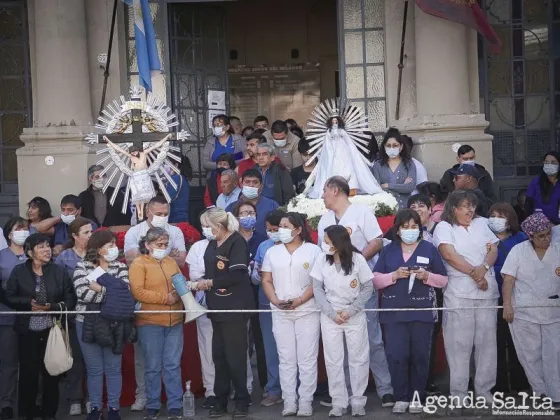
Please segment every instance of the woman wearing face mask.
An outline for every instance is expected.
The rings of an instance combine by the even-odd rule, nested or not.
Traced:
[[[99,310],[102,303],[106,302],[108,293],[106,284],[118,285],[124,281],[126,293],[131,302],[132,298],[128,286],[128,270],[125,264],[118,262],[119,251],[116,245],[116,239],[113,233],[107,230],[101,230],[92,234],[86,244],[84,259],[76,264],[73,277],[74,288],[78,299],[76,306],[76,311],[81,312],[92,310]],[[88,314],[77,314],[76,321],[77,339],[86,364],[87,374],[87,389],[91,406],[91,411],[88,415],[88,420],[99,420],[103,418],[103,381],[106,381],[107,392],[108,420],[120,420],[119,407],[122,385],[121,363],[122,357],[122,352],[116,353],[113,348],[101,346],[95,338],[95,334],[90,334],[88,324],[90,320],[96,323],[104,322],[102,318]],[[122,340],[114,341],[126,342],[128,338],[122,331]],[[119,331],[115,328],[115,334]]]
[[[348,351],[350,378],[352,390],[350,401],[353,416],[365,416],[365,405],[367,399],[364,395],[369,379],[369,345],[367,329],[367,321],[364,309],[373,292],[372,273],[365,259],[357,249],[352,245],[348,231],[343,226],[333,225],[325,229],[324,241],[321,245],[325,256],[319,257],[311,273],[314,280],[314,294],[317,304],[321,310],[321,328],[326,367],[329,380],[329,394],[332,398],[332,409],[329,414],[330,417],[340,417],[345,414],[349,401],[344,371],[345,340]]]
[[[203,213],[201,220],[204,235],[209,242],[204,255],[204,279],[191,283],[191,289],[206,291],[206,300],[209,310],[220,310],[253,309],[255,305],[249,275],[249,253],[246,241],[238,232],[239,224],[234,215],[218,208],[212,208]],[[230,394],[230,383],[233,383],[235,394],[235,404],[234,417],[247,417],[250,398],[247,387],[247,374],[248,332],[247,327],[250,315],[246,313],[209,313],[208,316],[212,322],[213,335],[212,340],[212,355],[215,367],[214,393],[216,398],[214,406],[210,412],[210,417],[219,417],[227,413],[228,398]]]
[[[376,288],[382,291],[380,308],[385,309],[418,308],[433,308],[437,307],[435,288],[445,287],[448,281],[446,269],[436,248],[430,243],[422,239],[420,218],[417,212],[410,209],[398,211],[394,225],[397,232],[397,239],[383,249],[375,266],[373,283]],[[429,371],[433,325],[438,319],[437,311],[380,312],[380,323],[385,325],[385,346],[395,397],[397,401],[393,409],[393,413],[405,413],[408,409],[410,413],[422,413],[422,406],[413,400],[415,392],[419,394],[422,404],[425,398],[425,392]]]
[[[313,244],[307,227],[305,217],[298,213],[287,213],[280,223],[279,230],[279,238],[282,243],[271,248],[266,252],[262,268],[262,285],[273,309],[281,309],[272,313],[273,327],[280,363],[280,380],[284,402],[283,416],[297,415],[301,417],[308,417],[313,415],[312,401],[317,384],[317,357],[319,344],[320,316],[319,312],[309,312],[305,310],[317,308],[313,295],[313,280],[310,274],[315,262],[323,255],[320,248]],[[298,389],[298,374],[300,384]]]
[[[92,235],[92,226],[90,220],[78,216],[69,226],[69,233],[70,238],[63,251],[55,258],[55,263],[65,268],[68,272],[70,277],[73,278],[74,271],[78,263],[82,261],[86,255],[88,241]],[[82,414],[82,401],[83,399],[82,386],[84,371],[84,363],[77,335],[75,317],[69,315],[69,335],[74,361],[71,369],[66,374],[65,388],[66,390],[65,395],[68,397],[70,405],[70,415],[74,416]]]
[[[391,128],[386,133],[380,147],[379,156],[379,160],[374,163],[372,170],[374,176],[384,190],[391,192],[397,199],[400,208],[406,208],[407,202],[410,195],[416,188],[416,168],[411,159],[410,150],[406,146],[400,133],[397,129]]]
[[[52,263],[52,253],[49,236],[42,234],[33,234],[26,239],[24,245],[24,253],[28,257],[27,261],[14,267],[5,286],[4,295],[4,302],[11,308],[18,311],[33,312],[33,315],[18,315],[13,328],[18,334],[19,364],[18,401],[18,413],[20,417],[30,420],[36,417],[36,402],[38,391],[39,376],[42,378],[42,418],[47,419],[55,419],[59,401],[59,376],[52,376],[45,370],[44,359],[50,330],[53,325],[53,316],[48,313],[54,311],[73,310],[76,302],[76,297],[71,279],[65,269]]]
[[[217,169],[216,163],[219,156],[225,153],[232,154],[236,162],[243,160],[244,145],[245,139],[240,135],[234,134],[229,119],[226,115],[218,115],[213,118],[212,122],[213,130],[212,128],[213,136],[207,142],[204,148],[202,156],[202,164],[204,169],[207,170],[207,177],[210,177],[212,171]]]
[[[523,369],[520,364],[514,347],[508,325],[503,316],[503,309],[498,309],[497,322],[497,374],[495,391],[504,393],[524,391],[529,389],[529,385]],[[500,296],[498,303],[499,307],[503,305],[502,290],[503,279],[501,273],[502,266],[513,247],[529,238],[521,231],[515,211],[509,203],[496,203],[490,209],[489,213],[488,226],[499,240],[498,245],[498,256],[494,265],[494,269],[499,290]]]
[[[560,410],[560,343],[560,309],[558,302],[560,291],[560,244],[551,242],[551,223],[543,213],[535,213],[527,218],[521,225],[522,230],[528,235],[529,240],[516,245],[508,255],[502,269],[503,282],[504,319],[508,322],[519,360],[525,371],[533,393],[539,396],[546,396],[552,400],[554,410]],[[532,305],[537,307],[531,308],[521,308]],[[547,308],[538,306],[553,306]]]
[[[189,209],[190,187],[189,182],[193,176],[191,163],[188,157],[181,153],[181,162],[172,162],[173,167],[166,167],[166,170],[175,184],[176,188],[169,181],[166,186],[167,192],[171,199],[170,204],[169,223],[174,223],[189,222]]]
[[[14,329],[15,315],[0,315],[0,376],[2,383],[0,386],[0,401],[3,405],[1,408],[1,415],[3,419],[10,419],[14,418],[14,410],[16,401],[16,395],[18,371],[18,337]],[[14,267],[25,262],[27,258],[24,253],[23,245],[26,239],[29,235],[28,225],[28,221],[20,217],[13,217],[4,225],[3,232],[3,237],[9,246],[0,251],[0,286],[3,290],[6,284]],[[4,312],[12,309],[0,302],[0,311]]]
[[[204,203],[207,209],[216,205],[217,199],[222,192],[221,180],[221,176],[224,171],[230,169],[234,170],[238,167],[232,154],[228,153],[224,153],[217,158],[216,164],[217,168],[211,174],[207,180],[204,196]]]
[[[136,323],[138,331],[138,339],[145,361],[146,419],[154,419],[158,416],[161,406],[161,384],[162,374],[167,398],[167,409],[170,420],[181,417],[182,401],[182,388],[180,364],[183,346],[183,315],[179,313],[136,313]],[[181,272],[174,258],[168,256],[169,235],[165,229],[156,227],[149,229],[138,245],[141,254],[131,263],[129,272],[130,284],[134,299],[141,304],[141,311],[168,310],[183,310],[183,305],[172,284],[172,276]]]
[[[528,215],[540,211],[555,225],[560,224],[560,184],[558,181],[560,173],[560,153],[553,151],[548,151],[544,157],[543,162],[543,167],[541,173],[532,180],[527,189],[525,204],[525,209]]]

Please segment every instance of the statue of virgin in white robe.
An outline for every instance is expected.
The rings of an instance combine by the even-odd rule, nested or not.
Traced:
[[[304,193],[308,198],[321,198],[326,181],[333,176],[342,176],[348,181],[351,192],[351,195],[362,194],[372,195],[383,191],[373,175],[367,160],[360,152],[357,147],[344,129],[344,123],[340,117],[335,117],[330,119],[316,167],[308,179]]]

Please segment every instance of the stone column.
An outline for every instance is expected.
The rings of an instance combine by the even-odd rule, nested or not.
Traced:
[[[445,170],[456,163],[456,154],[451,147],[456,143],[473,145],[477,154],[477,161],[483,165],[492,173],[492,136],[483,133],[488,124],[483,114],[479,114],[478,103],[473,102],[474,91],[478,92],[478,68],[472,65],[476,52],[472,47],[472,30],[463,25],[426,14],[416,6],[414,27],[415,41],[417,116],[400,120],[395,123],[400,129],[413,137],[415,143],[414,156],[424,162],[431,180],[438,181]]]
[[[17,150],[20,212],[25,213],[27,203],[33,196],[41,196],[49,200],[54,211],[58,210],[61,197],[66,194],[79,194],[86,186],[86,169],[88,165],[89,148],[83,140],[84,134],[92,131],[93,116],[91,105],[89,72],[87,54],[87,39],[84,0],[36,0],[30,3],[35,18],[33,22],[34,26],[30,32],[35,38],[30,56],[34,70],[32,84],[34,103],[34,127],[24,129],[21,139],[26,145]]]

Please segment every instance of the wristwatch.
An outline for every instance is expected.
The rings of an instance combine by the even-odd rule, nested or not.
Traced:
[[[483,263],[484,268],[488,271],[489,271],[490,267],[486,262],[484,265]]]

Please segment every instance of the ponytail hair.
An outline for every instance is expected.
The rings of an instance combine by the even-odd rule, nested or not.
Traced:
[[[301,231],[300,236],[303,242],[307,242],[312,243],[312,239],[309,230],[306,215],[300,213],[294,212],[288,212],[284,217],[288,219],[288,220],[296,229],[301,227]]]
[[[238,231],[239,227],[239,223],[236,217],[230,212],[226,212],[222,209],[215,207],[207,210],[202,214],[200,218],[201,222],[213,226],[221,226],[230,232]]]

